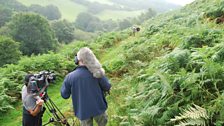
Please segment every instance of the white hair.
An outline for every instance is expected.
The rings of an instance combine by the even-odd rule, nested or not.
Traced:
[[[88,69],[93,75],[94,77],[99,78],[103,77],[105,75],[105,71],[102,67],[102,66],[92,51],[87,47],[84,47],[82,48],[78,51],[77,56],[78,60],[82,61],[82,62]]]

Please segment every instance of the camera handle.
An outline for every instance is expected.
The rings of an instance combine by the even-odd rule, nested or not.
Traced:
[[[43,125],[44,126],[45,126],[51,123],[56,122],[60,123],[66,126],[70,126],[70,124],[68,123],[66,118],[65,117],[55,104],[46,94],[45,100],[45,104],[47,108],[50,112],[51,114],[52,112],[53,118],[50,118],[49,122]],[[58,111],[59,113],[59,114],[57,113]]]

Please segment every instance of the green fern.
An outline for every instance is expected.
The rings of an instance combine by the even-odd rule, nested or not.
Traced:
[[[176,126],[187,126],[191,125],[204,126],[207,124],[207,119],[208,121],[209,117],[206,110],[203,108],[199,106],[195,105],[194,106],[184,110],[180,115],[181,116],[175,116],[175,118],[170,120],[172,122],[178,122],[178,125]]]

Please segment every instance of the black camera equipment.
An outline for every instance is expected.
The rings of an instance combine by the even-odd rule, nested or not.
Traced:
[[[28,89],[28,93],[38,96],[39,95],[41,95],[41,93],[47,92],[47,88],[49,85],[49,83],[53,83],[56,79],[56,74],[53,73],[55,72],[44,71],[42,71],[37,74],[30,74],[29,76]]]
[[[44,100],[45,105],[48,110],[53,116],[54,117],[51,117],[47,123],[42,126],[45,126],[51,123],[55,123],[61,125],[61,126],[65,125],[66,126],[70,126],[70,125],[67,120],[63,114],[58,108],[55,103],[51,100],[47,93],[47,88],[49,85],[49,83],[51,83],[55,81],[56,79],[56,74],[52,73],[54,72],[44,71],[42,71],[37,74],[34,74],[30,77],[27,88],[28,88],[27,92],[33,95],[33,96],[38,97]]]

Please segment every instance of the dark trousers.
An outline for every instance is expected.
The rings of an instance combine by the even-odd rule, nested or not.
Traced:
[[[36,116],[32,116],[24,107],[23,109],[23,113],[22,126],[42,126],[42,114],[40,113]]]

